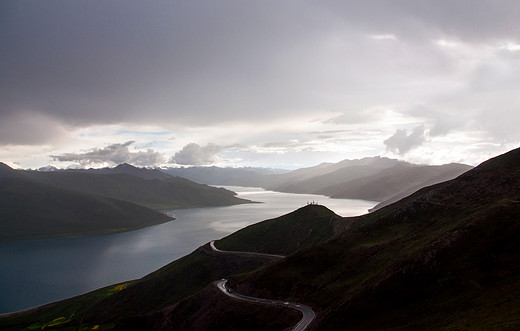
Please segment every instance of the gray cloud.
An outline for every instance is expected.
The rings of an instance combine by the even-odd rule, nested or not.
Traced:
[[[133,141],[129,141],[122,144],[112,144],[102,149],[96,148],[88,152],[82,153],[68,153],[60,155],[50,155],[56,161],[67,162],[76,162],[83,166],[97,165],[107,163],[111,165],[115,165],[123,163],[127,163],[139,166],[151,166],[161,164],[165,162],[164,156],[159,152],[150,149],[143,151],[131,152],[128,147],[136,142]]]
[[[312,118],[330,119],[313,125],[324,131],[371,125],[379,145],[371,147],[371,153],[382,153],[389,128],[406,127],[412,123],[425,123],[433,140],[448,134],[498,144],[519,142],[520,138],[516,125],[520,120],[518,92],[520,88],[520,39],[520,1],[514,0],[436,1],[432,0],[300,1],[296,3],[271,0],[247,2],[181,1],[144,2],[117,0],[50,1],[5,1],[0,4],[0,146],[14,146],[9,153],[0,151],[2,157],[24,158],[29,154],[46,153],[60,143],[60,150],[74,141],[87,142],[81,134],[96,124],[99,138],[109,130],[105,125],[146,126],[194,141],[219,141],[223,144],[240,143],[262,147],[268,141],[304,140],[308,130],[305,122]],[[203,151],[199,157],[195,149],[179,152],[179,162],[210,162],[219,152]],[[406,154],[415,136],[396,132],[387,149]],[[331,133],[320,135],[337,152],[346,140]],[[164,142],[156,147],[169,155],[183,146]],[[348,136],[351,143],[367,144],[359,131]],[[427,110],[411,114],[407,109],[422,103]],[[154,151],[143,151],[141,160],[153,159]],[[229,128],[229,133],[212,133],[223,127]],[[90,162],[87,155],[76,154],[83,162]],[[273,123],[293,124],[273,129]],[[124,140],[141,140],[137,134]],[[238,123],[236,132],[229,123]],[[104,149],[92,149],[93,154]]]
[[[171,157],[169,162],[181,165],[209,165],[217,163],[220,159],[219,160],[218,154],[225,148],[215,144],[210,143],[205,146],[201,146],[195,143],[189,143],[188,145],[184,146],[182,150],[178,152],[173,156]]]
[[[425,132],[424,125],[421,125],[414,128],[410,134],[407,134],[406,130],[399,129],[390,137],[383,142],[387,146],[387,150],[400,155],[404,155],[405,154],[412,149],[421,145],[425,141],[424,132]]]
[[[18,113],[9,114],[0,118],[0,145],[39,145],[55,142],[67,134],[65,127],[54,119],[40,113],[30,112],[16,112]]]
[[[500,0],[496,1],[480,0],[475,0],[470,3],[462,1],[427,1],[405,0],[392,1],[378,0],[368,0],[366,1],[327,1],[328,6],[332,8],[337,15],[357,26],[371,31],[375,34],[392,33],[400,37],[416,41],[421,40],[426,41],[432,37],[447,36],[452,36],[458,39],[481,42],[501,38],[509,38],[514,39],[518,37],[518,22],[517,18],[520,13],[520,4],[514,0]]]
[[[211,1],[142,3],[113,0],[109,1],[59,1],[30,3],[15,1],[2,4],[0,35],[5,51],[0,56],[3,66],[0,78],[1,117],[24,109],[49,114],[66,123],[77,125],[96,123],[136,122],[209,123],[234,119],[269,119],[283,114],[291,115],[355,103],[352,109],[363,109],[375,102],[393,101],[395,92],[388,88],[388,82],[395,82],[395,88],[402,88],[392,72],[400,68],[399,59],[413,70],[435,66],[446,68],[446,64],[427,49],[409,50],[408,54],[423,52],[431,56],[425,57],[400,54],[388,44],[364,39],[367,34],[394,33],[397,37],[428,43],[433,38],[449,37],[477,41],[518,37],[520,9],[517,1],[475,1],[470,4],[458,1],[326,1],[320,2],[300,1],[297,5],[276,1],[251,2],[246,5],[233,2],[224,4]],[[341,121],[367,120],[354,110],[341,117]],[[415,69],[408,61],[418,62]]]

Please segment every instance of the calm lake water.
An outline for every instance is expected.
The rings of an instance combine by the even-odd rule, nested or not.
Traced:
[[[322,204],[342,216],[351,216],[363,214],[377,203],[363,200],[333,199],[316,195],[280,193],[256,188],[234,187],[225,187],[238,193],[239,197],[263,203],[239,205],[235,206],[178,210],[172,212],[176,219],[167,223],[129,232],[94,237],[49,239],[0,243],[0,313],[16,311],[59,300],[122,281],[139,278],[191,252],[200,246],[214,239],[218,239],[248,225],[283,215],[312,202]]]

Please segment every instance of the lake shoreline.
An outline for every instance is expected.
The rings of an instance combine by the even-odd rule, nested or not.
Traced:
[[[191,252],[205,243],[219,239],[246,226],[291,212],[313,201],[320,203],[342,216],[351,216],[363,214],[377,203],[360,200],[332,199],[323,196],[282,193],[247,187],[233,187],[239,196],[260,203],[234,205],[230,206],[172,210],[177,219],[136,230],[98,236],[84,237],[55,238],[6,242],[0,243],[0,268],[7,271],[0,275],[0,314],[14,313],[59,301],[131,279],[138,279]]]

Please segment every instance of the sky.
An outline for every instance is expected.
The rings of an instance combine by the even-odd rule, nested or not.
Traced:
[[[268,167],[294,169],[329,162],[380,155],[423,164],[465,163],[473,165],[520,146],[520,0],[428,1],[424,0],[352,1],[269,0],[255,1],[189,1],[67,0],[45,1],[7,0],[0,4],[0,161],[17,168],[35,168],[50,165],[62,168],[113,166],[125,162],[141,167],[206,165]]]

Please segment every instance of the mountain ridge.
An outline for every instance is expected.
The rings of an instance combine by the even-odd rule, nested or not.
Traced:
[[[313,167],[303,168],[283,173],[270,173],[241,169],[211,167],[207,168],[203,167],[174,169],[162,171],[202,183],[225,185],[248,186],[261,187],[268,190],[290,193],[316,194],[343,199],[360,199],[381,202],[374,210],[411,194],[420,188],[444,181],[452,179],[472,168],[471,166],[456,163],[430,166],[413,164],[395,159],[378,156],[351,160],[347,159],[336,163],[322,163]],[[409,176],[411,168],[414,176]]]
[[[5,177],[0,179],[0,237],[0,241],[22,240],[55,237],[65,237],[106,234],[137,229],[170,221],[172,218],[164,214],[132,203],[98,196],[86,193],[57,188],[22,178],[11,178]]]
[[[130,202],[157,210],[230,205],[250,202],[246,200],[237,198],[235,192],[202,184],[198,184],[183,178],[170,176],[154,169],[138,168],[127,164],[112,168],[81,170],[69,170],[46,172],[18,170],[19,174],[36,181],[57,187]]]
[[[515,329],[520,327],[520,244],[520,148],[487,161],[452,180],[426,187],[399,201],[368,214],[355,217],[339,218],[322,206],[310,205],[276,219],[277,226],[269,225],[270,220],[250,226],[216,243],[219,248],[230,250],[270,250],[275,253],[288,254],[285,258],[265,264],[251,259],[247,262],[229,254],[220,256],[205,245],[182,260],[178,260],[141,280],[136,285],[100,301],[90,301],[89,307],[96,307],[90,314],[77,310],[73,322],[92,326],[97,322],[121,328],[134,324],[144,328],[163,329],[177,325],[192,329],[196,325],[206,328],[226,328],[241,320],[241,329],[254,326],[288,328],[294,319],[286,319],[283,313],[267,313],[269,308],[251,304],[244,309],[244,303],[226,299],[210,282],[227,276],[230,289],[238,293],[261,298],[299,302],[310,306],[317,314],[311,329],[466,329]],[[172,279],[182,274],[184,287],[195,286],[183,298],[169,299],[159,294],[180,285]],[[20,314],[0,321],[3,326],[33,323],[38,317]],[[302,247],[297,244],[313,233],[329,229],[325,236]],[[61,311],[73,313],[65,301],[62,306],[40,311],[50,317]],[[283,229],[289,233],[294,227],[303,229],[295,234],[281,234],[287,243],[272,235]],[[147,300],[159,302],[143,307],[141,297],[154,287]],[[232,275],[231,266],[245,269]],[[236,259],[221,263],[223,257]],[[210,270],[219,270],[217,274],[210,275]],[[224,299],[225,304],[216,304]]]
[[[235,286],[238,292],[265,297],[281,297],[301,301],[314,307],[321,307],[317,323],[324,328],[346,327],[356,329],[390,328],[405,325],[412,328],[460,326],[466,316],[473,318],[472,327],[488,322],[498,327],[511,323],[519,325],[518,297],[504,294],[500,288],[507,286],[511,291],[520,288],[520,278],[511,276],[518,273],[520,247],[516,239],[520,232],[520,150],[516,150],[488,161],[453,180],[422,189],[415,194],[371,214],[354,218],[352,227],[330,241],[319,244],[241,279]],[[502,295],[507,303],[499,308],[495,305]],[[469,300],[470,306],[456,306],[463,300]],[[379,307],[380,316],[374,316],[372,307]],[[480,315],[487,310],[496,316]],[[429,314],[428,309],[434,309],[438,315]],[[302,275],[296,278],[286,275]],[[509,169],[500,165],[507,164]]]
[[[234,192],[227,190],[194,183],[186,179],[172,177],[155,170],[139,169],[129,165],[123,165],[109,173],[64,171],[41,172],[37,171],[15,170],[1,162],[0,167],[0,221],[0,241],[54,237],[94,235],[133,230],[169,221],[171,218],[158,210],[195,207],[220,206],[251,202],[247,200],[237,198]]]

